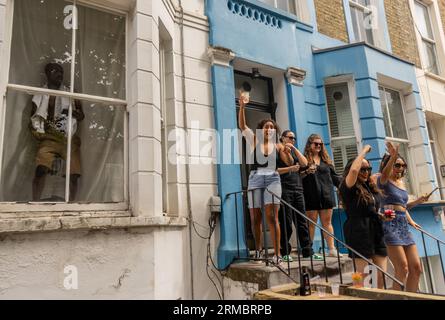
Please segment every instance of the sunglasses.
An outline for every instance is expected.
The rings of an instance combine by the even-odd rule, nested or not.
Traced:
[[[318,147],[321,146],[319,147],[323,146],[323,143],[312,142],[313,145],[317,147]]]
[[[401,168],[407,168],[407,165],[405,164],[396,163],[395,165],[394,163],[394,168],[400,169]]]
[[[286,136],[284,137],[292,140],[294,141],[297,139],[295,137],[291,136]]]
[[[372,171],[372,167],[364,167],[360,169],[360,172],[363,173],[371,173]]]

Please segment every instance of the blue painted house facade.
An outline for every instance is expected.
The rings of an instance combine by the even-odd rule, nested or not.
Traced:
[[[316,10],[313,1],[304,1],[300,9],[306,12],[293,14],[257,0],[206,0],[206,13],[210,24],[209,51],[212,61],[212,74],[215,123],[217,130],[238,128],[235,101],[237,93],[236,78],[239,72],[246,74],[256,69],[271,80],[276,107],[274,115],[282,129],[288,128],[297,133],[298,149],[303,150],[308,136],[313,133],[320,134],[334,159],[337,168],[344,166],[345,160],[367,144],[373,147],[368,157],[375,172],[385,151],[385,139],[401,142],[407,140],[406,151],[409,159],[411,192],[414,196],[431,191],[437,184],[432,163],[428,134],[414,65],[393,55],[385,17],[383,0],[374,1],[379,19],[378,47],[361,42],[353,27],[348,0],[343,1],[350,44],[325,36],[317,31]],[[222,200],[221,231],[221,240],[218,252],[218,265],[225,268],[237,254],[239,248],[246,256],[247,246],[243,228],[234,228],[237,218],[239,225],[243,225],[243,218],[232,214],[241,200],[225,196],[229,193],[241,190],[243,186],[240,166],[236,164],[219,164],[217,169],[219,194]],[[441,222],[437,220],[438,212],[441,203],[437,202],[420,207],[413,211],[413,216],[431,233],[445,240]],[[395,115],[386,123],[388,116],[385,106],[399,104],[403,107],[403,115],[399,118]],[[332,102],[331,92],[337,91],[347,96],[348,103],[339,106]],[[341,238],[340,221],[344,221],[344,212],[336,209],[334,220],[335,233]],[[395,128],[397,120],[404,123],[404,136],[400,136],[395,131],[387,132],[392,123]],[[238,146],[234,145],[233,152],[239,158]],[[345,124],[351,127],[346,131]]]

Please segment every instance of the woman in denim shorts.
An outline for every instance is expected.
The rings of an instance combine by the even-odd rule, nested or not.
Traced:
[[[377,179],[379,187],[383,190],[384,195],[383,206],[386,209],[391,209],[395,211],[396,218],[389,222],[384,222],[383,227],[384,235],[384,239],[388,249],[388,254],[390,259],[394,266],[396,278],[406,285],[406,291],[415,292],[418,290],[419,281],[422,270],[418,251],[412,235],[409,229],[409,225],[417,229],[421,228],[410,216],[408,209],[427,200],[427,196],[421,197],[415,201],[408,203],[408,194],[403,177],[406,175],[407,163],[398,153],[399,146],[394,146],[391,142],[387,142],[387,148],[390,154],[383,157],[381,167],[381,174]],[[398,284],[394,284],[394,290],[401,290]]]
[[[271,233],[275,254],[273,258],[273,263],[281,263],[280,250],[280,229],[278,219],[278,211],[280,206],[281,188],[281,184],[280,177],[277,171],[277,158],[280,152],[284,152],[284,147],[278,143],[278,128],[275,122],[271,119],[262,120],[257,127],[256,134],[246,125],[245,116],[245,105],[249,102],[249,98],[245,95],[241,94],[239,100],[240,109],[239,112],[239,125],[244,137],[246,138],[248,148],[254,158],[247,162],[252,164],[248,182],[248,200],[252,229],[254,235],[256,251],[255,256],[256,260],[262,258],[263,251],[262,236],[262,208],[265,207],[265,215],[268,226]]]

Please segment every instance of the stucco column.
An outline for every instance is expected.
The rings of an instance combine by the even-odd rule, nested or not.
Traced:
[[[370,77],[356,80],[356,90],[358,110],[360,120],[362,139],[362,145],[369,145],[372,147],[372,151],[367,157],[374,169],[374,173],[378,171],[382,157],[385,153],[386,148],[385,143],[386,134],[379,92],[379,85],[376,79]]]
[[[235,95],[234,72],[231,62],[235,56],[231,50],[223,48],[210,47],[208,53],[211,59],[214,107],[215,127],[219,136],[217,148],[217,156],[218,162],[217,166],[218,186],[219,195],[221,199],[220,234],[220,244],[218,250],[218,268],[226,268],[236,257],[248,257],[248,250],[245,241],[245,236],[243,212],[242,196],[238,195],[235,202],[235,194],[226,198],[228,193],[240,191],[242,187],[241,180],[239,146],[236,133],[231,139],[230,131],[223,132],[226,130],[238,129],[235,101]],[[230,163],[224,163],[223,159],[232,159]],[[234,156],[228,157],[227,152]]]
[[[291,67],[286,70],[285,76],[287,81],[288,108],[290,129],[297,134],[297,147],[302,151],[306,142],[308,130],[307,125],[307,118],[305,110],[305,95],[303,86],[303,82],[306,77],[306,71],[301,69]]]

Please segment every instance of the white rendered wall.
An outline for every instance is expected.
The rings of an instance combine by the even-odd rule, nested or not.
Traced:
[[[0,234],[0,299],[22,298],[97,299],[191,299],[191,279],[193,274],[193,298],[198,299],[216,299],[218,294],[206,275],[207,253],[207,241],[199,237],[192,227],[191,235],[188,227],[155,226],[144,228],[15,234]],[[193,120],[199,120],[199,131],[208,132],[214,127],[210,67],[210,63],[206,53],[208,45],[208,23],[204,15],[204,0],[182,1],[184,8],[184,69],[182,60],[179,0],[143,0],[118,2],[117,9],[128,11],[127,56],[127,81],[129,124],[129,173],[130,205],[132,214],[141,217],[162,218],[162,186],[160,109],[159,24],[163,25],[173,40],[174,59],[171,66],[175,81],[168,84],[174,88],[174,94],[168,101],[169,115],[168,128],[179,128],[190,127]],[[189,182],[191,210],[197,231],[203,236],[208,236],[209,198],[217,194],[216,165],[199,163],[190,166],[190,182],[187,178],[185,165],[170,165],[169,198],[174,215],[189,218],[187,190]],[[77,266],[79,273],[79,289],[69,291],[63,288],[63,267],[68,264]],[[0,0],[0,49],[2,48],[5,26],[5,5],[8,0]],[[195,160],[210,159],[212,155],[196,152],[191,155]],[[211,242],[211,251],[216,257],[216,247],[219,241],[217,231]],[[188,118],[184,122],[184,101]],[[0,67],[5,59],[0,56]],[[107,1],[94,0],[103,4]],[[190,235],[192,247],[190,251]]]

